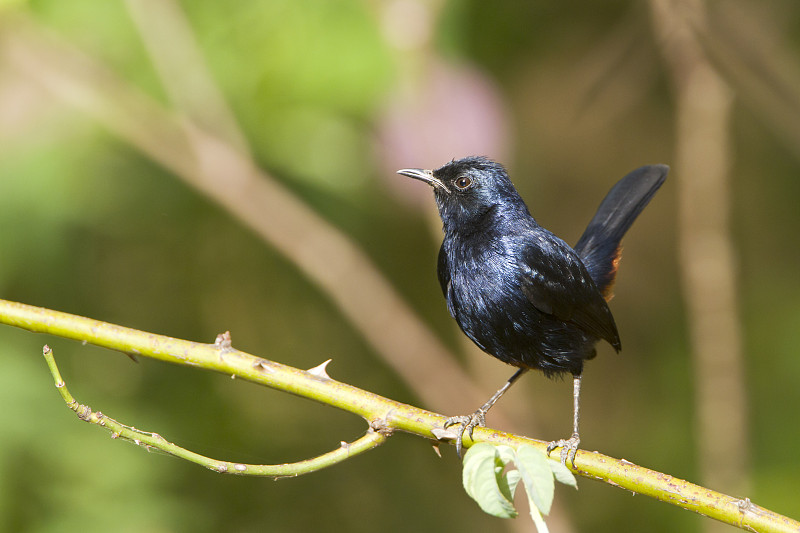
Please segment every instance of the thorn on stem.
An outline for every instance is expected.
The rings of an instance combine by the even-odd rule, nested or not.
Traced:
[[[440,459],[442,456],[440,448],[439,443],[433,440],[432,445],[433,450]]]
[[[456,432],[452,430],[448,429],[436,428],[432,428],[431,432],[437,440],[442,441],[446,441],[455,440],[458,436]]]
[[[319,365],[308,370],[309,373],[320,378],[325,379],[331,379],[329,375],[327,374],[326,369],[327,365],[333,360],[329,359]]]

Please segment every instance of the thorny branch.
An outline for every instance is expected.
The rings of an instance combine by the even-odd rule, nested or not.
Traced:
[[[371,426],[365,436],[346,447],[294,465],[283,473],[264,465],[239,465],[235,463],[194,461],[203,465],[222,464],[238,473],[269,476],[298,475],[340,462],[348,456],[371,449],[383,442],[396,429],[435,441],[448,440],[453,436],[440,432],[445,416],[394,401],[330,378],[321,366],[307,372],[242,352],[232,347],[229,335],[223,333],[214,344],[198,343],[149,333],[65,313],[0,299],[0,322],[25,329],[83,341],[122,352],[215,371],[304,397],[362,416]],[[755,531],[800,532],[800,523],[756,505],[749,500],[732,497],[634,464],[623,459],[617,459],[595,452],[579,450],[572,470],[578,474],[663,501],[747,530]],[[71,397],[52,362],[53,376],[64,399],[83,419],[104,425],[120,436],[179,456],[193,453],[168,443],[158,435],[129,428],[79,404]],[[545,442],[486,428],[476,428],[473,439],[465,439],[466,447],[477,441],[516,446],[530,444],[545,450]]]

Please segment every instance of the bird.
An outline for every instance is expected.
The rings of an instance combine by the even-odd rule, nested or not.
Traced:
[[[573,466],[580,441],[579,428],[580,387],[585,361],[594,358],[598,341],[605,341],[618,353],[622,343],[609,306],[622,249],[621,240],[634,221],[665,181],[669,168],[665,165],[649,165],[633,170],[611,188],[574,248],[537,223],[514,186],[504,166],[484,156],[470,156],[450,162],[435,170],[412,168],[400,169],[397,173],[431,185],[443,228],[443,240],[438,254],[437,275],[450,313],[466,336],[488,354],[518,369],[492,397],[471,415],[448,417],[443,428],[456,427],[456,452],[460,458],[465,431],[472,439],[473,428],[485,425],[486,413],[513,384],[529,370],[537,370],[551,378],[570,374],[573,378],[573,431],[569,438],[552,441],[547,445],[547,454],[560,447],[561,464],[569,460]]]

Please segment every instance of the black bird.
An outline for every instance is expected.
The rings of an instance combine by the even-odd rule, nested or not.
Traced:
[[[596,355],[595,345],[601,338],[619,352],[621,345],[614,319],[608,307],[620,257],[622,237],[665,180],[668,170],[666,165],[644,166],[628,174],[610,190],[574,249],[537,223],[516,190],[503,166],[485,157],[475,156],[449,162],[437,170],[401,169],[399,174],[424,181],[433,187],[436,202],[443,224],[444,238],[438,257],[438,278],[450,312],[466,335],[485,352],[519,369],[491,398],[472,415],[450,417],[444,427],[460,425],[455,446],[460,457],[464,431],[472,436],[473,427],[485,425],[486,412],[520,376],[531,369],[541,370],[548,378],[569,372],[573,376],[574,392],[573,432],[570,438],[551,442],[547,452],[562,446],[561,461],[574,460],[580,439],[578,428],[580,387],[584,361]]]

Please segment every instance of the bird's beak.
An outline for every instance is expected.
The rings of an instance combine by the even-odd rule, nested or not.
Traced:
[[[423,181],[436,188],[440,188],[449,194],[449,190],[442,181],[438,179],[433,175],[433,171],[422,169],[410,168],[408,169],[402,169],[397,171],[397,173],[405,176]]]

